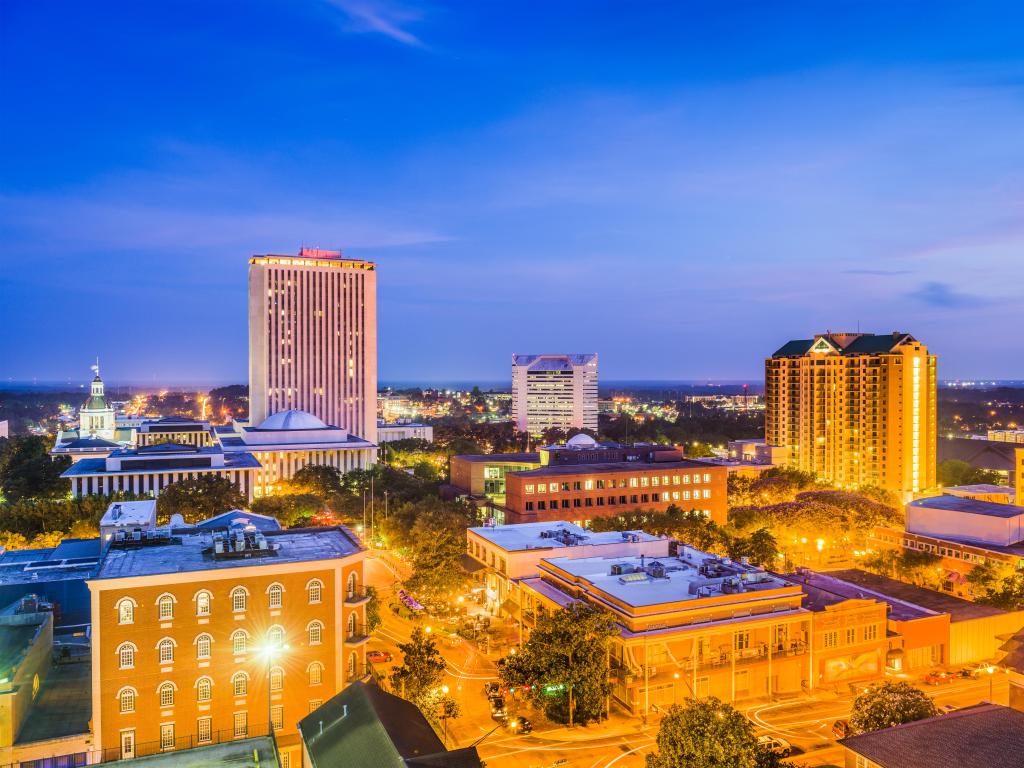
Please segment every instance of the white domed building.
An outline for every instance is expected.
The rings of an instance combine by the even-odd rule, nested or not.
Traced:
[[[256,427],[237,422],[232,425],[216,428],[218,441],[225,454],[238,453],[251,453],[261,465],[254,478],[254,495],[258,497],[279,491],[282,483],[290,479],[302,467],[310,464],[332,466],[344,473],[357,469],[364,469],[375,463],[377,452],[375,444],[351,434],[345,429],[327,424],[317,417],[303,410],[285,410],[270,415]]]

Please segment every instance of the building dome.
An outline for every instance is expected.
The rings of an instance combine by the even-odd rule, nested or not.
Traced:
[[[597,442],[590,436],[582,433],[574,436],[567,441],[566,445],[569,447],[583,449],[593,448],[597,446]]]
[[[329,426],[317,417],[303,410],[292,409],[275,413],[270,416],[257,427],[261,430],[300,430],[323,429]]]

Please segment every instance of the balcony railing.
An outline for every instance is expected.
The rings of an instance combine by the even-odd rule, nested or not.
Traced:
[[[269,732],[269,725],[264,715],[263,722],[249,721],[243,732],[236,732],[234,728],[211,731],[209,739],[199,740],[197,733],[175,738],[169,747],[159,740],[134,743],[130,758],[124,756],[120,745],[103,749],[100,763],[116,762],[168,752],[172,752],[234,741],[267,736]],[[269,761],[270,754],[263,757]],[[29,765],[22,762],[23,766]]]
[[[347,645],[361,645],[365,643],[370,639],[365,625],[357,625],[354,629],[345,628],[345,636],[344,643]]]
[[[360,587],[350,590],[346,590],[344,597],[344,603],[348,605],[359,605],[367,602],[371,599],[371,595],[364,587]]]

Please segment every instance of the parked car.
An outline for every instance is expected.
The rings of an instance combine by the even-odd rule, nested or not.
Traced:
[[[841,719],[834,722],[832,726],[832,734],[834,738],[839,739],[845,738],[851,734],[850,726],[848,720]]]
[[[967,665],[960,669],[958,673],[960,677],[975,679],[979,678],[985,675],[995,671],[995,667],[987,663],[973,663]]]
[[[532,723],[528,719],[521,717],[509,720],[507,724],[512,731],[521,734],[527,734],[532,733],[533,729]]]
[[[490,681],[485,683],[483,688],[485,696],[489,698],[495,696],[501,696],[501,687],[499,682],[495,681]]]
[[[366,655],[367,660],[374,663],[387,663],[393,661],[393,655],[390,651],[376,650],[371,650]]]
[[[937,709],[940,715],[948,714],[959,709],[954,705],[946,704],[938,707]]]
[[[792,752],[792,747],[789,742],[781,738],[767,735],[757,736],[757,741],[759,745],[767,749],[777,756],[784,757],[788,757]]]
[[[954,682],[955,676],[951,673],[940,670],[935,670],[928,673],[923,679],[924,683],[928,685],[935,685],[950,684]]]

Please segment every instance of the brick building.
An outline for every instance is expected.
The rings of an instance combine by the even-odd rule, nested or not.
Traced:
[[[140,536],[115,536],[90,581],[92,624],[93,728],[96,746],[105,761],[267,734],[272,721],[284,766],[301,764],[297,722],[365,672],[363,647],[367,639],[363,582],[364,550],[343,527],[264,532],[238,528],[221,532],[147,531]]]

